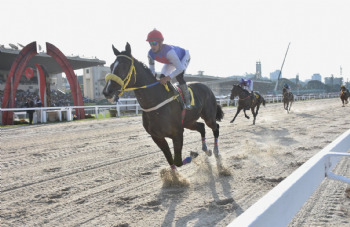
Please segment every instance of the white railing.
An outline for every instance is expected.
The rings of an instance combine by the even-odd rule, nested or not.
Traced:
[[[48,115],[51,111],[56,113],[55,119],[62,121],[63,118],[62,115],[63,112],[67,121],[73,121],[73,114],[77,108],[83,108],[87,112],[92,111],[95,115],[96,119],[98,119],[100,114],[102,114],[102,117],[105,118],[105,111],[114,108],[116,109],[118,117],[120,117],[123,111],[135,111],[135,115],[142,111],[138,103],[136,98],[131,99],[120,99],[119,102],[114,105],[110,105],[88,106],[76,106],[54,107],[50,107],[18,108],[12,108],[0,109],[0,122],[2,125],[2,112],[7,111],[20,111],[22,112],[14,112],[14,115],[23,115],[27,113],[22,111],[30,110],[40,111],[41,119],[36,119],[43,123],[47,122]]]
[[[294,95],[294,101],[306,100],[315,99],[336,98],[339,98],[339,94],[335,93],[323,94],[325,93],[321,94],[314,94],[298,95]],[[217,98],[217,103],[221,105],[232,106],[237,106],[238,104],[238,97],[234,97],[236,98],[233,100],[228,99],[230,98]],[[262,95],[267,103],[274,103],[283,102],[283,95]]]
[[[331,172],[342,156],[350,157],[350,153],[346,153],[350,148],[350,129],[343,134],[301,166],[289,176],[249,208],[232,222],[227,227],[231,227],[237,226],[242,227],[254,227],[267,226],[271,227],[280,226],[287,226],[289,223],[307,200],[319,186],[326,176],[331,179],[343,181],[350,184],[350,179],[335,174]]]
[[[18,111],[35,110],[40,112],[41,119],[37,119],[44,123],[47,122],[47,113],[52,112],[56,112],[58,120],[62,121],[62,113],[64,113],[66,120],[69,121],[73,120],[72,114],[74,113],[76,108],[83,108],[87,113],[94,114],[97,120],[99,114],[102,114],[102,117],[105,118],[105,111],[110,109],[115,108],[117,112],[117,116],[120,117],[122,112],[126,111],[131,112],[135,111],[135,115],[138,115],[142,110],[136,98],[131,98],[127,99],[121,99],[114,105],[85,106],[77,106],[55,107],[27,108],[12,108],[0,109],[0,112],[7,111]],[[316,95],[309,95],[295,96],[295,101],[325,98],[334,98],[340,96],[337,94],[320,94]],[[227,106],[233,105],[234,106],[238,106],[238,96],[233,101],[228,98],[224,99],[220,98],[217,98],[217,103],[221,105],[225,104]],[[267,103],[273,103],[282,102],[283,96],[281,95],[274,96],[270,95],[265,95],[264,98]],[[22,112],[14,112],[15,115],[25,114]],[[2,125],[2,119],[0,115],[0,122]]]

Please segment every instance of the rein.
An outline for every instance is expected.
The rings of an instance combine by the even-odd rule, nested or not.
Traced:
[[[152,84],[143,86],[141,87],[126,88],[128,85],[131,79],[133,73],[134,71],[135,84],[136,82],[136,70],[134,64],[134,58],[124,55],[119,55],[116,57],[125,57],[131,60],[132,62],[128,73],[124,80],[123,80],[118,76],[112,73],[108,73],[105,78],[106,82],[107,82],[110,80],[112,80],[118,83],[121,87],[121,91],[118,95],[119,98],[125,91],[130,91],[139,89],[144,88],[148,88],[156,85],[160,82],[158,81]],[[170,90],[167,84],[164,84],[165,88],[169,93]]]
[[[253,95],[250,95],[245,98],[243,99],[240,98],[239,100],[245,100],[252,96]]]
[[[252,96],[250,93],[246,98],[241,99],[240,97],[239,100],[245,100]],[[240,93],[244,92],[245,90],[241,88],[242,90]],[[239,98],[239,95],[238,96]]]
[[[139,87],[126,88],[128,85],[132,76],[132,75],[134,71],[135,82],[136,84],[136,70],[134,64],[134,58],[124,55],[119,55],[116,57],[125,57],[131,60],[132,62],[128,73],[124,80],[112,73],[108,73],[105,78],[105,79],[107,83],[110,79],[118,83],[121,87],[121,91],[118,95],[118,99],[125,91],[131,91],[144,88],[148,88],[156,85],[160,83],[159,81],[156,82],[152,84]],[[141,108],[143,111],[148,112],[158,109],[161,107],[174,100],[176,100],[179,95],[175,95],[171,97],[162,102],[156,106],[148,109],[145,109]],[[170,90],[166,82],[164,85],[165,89],[169,92]]]

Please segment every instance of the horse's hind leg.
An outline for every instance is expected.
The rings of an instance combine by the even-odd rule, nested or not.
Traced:
[[[203,123],[198,122],[194,122],[191,124],[186,126],[187,129],[194,130],[198,131],[201,135],[202,143],[202,150],[209,156],[213,155],[211,150],[208,150],[206,143],[205,130],[205,124]]]
[[[218,142],[219,132],[219,124],[217,124],[215,120],[213,121],[207,122],[206,120],[206,125],[212,129],[214,137],[214,154],[217,159],[219,156]]]
[[[259,109],[261,104],[259,103],[258,105],[257,103],[256,110],[254,118],[254,123],[252,124],[255,124],[255,121],[258,114]]]
[[[254,108],[251,108],[251,111],[254,119],[253,120],[253,125],[255,125],[256,116],[256,112],[255,114],[254,109],[256,107],[252,107]]]
[[[163,152],[168,162],[172,169],[176,169],[176,166],[174,164],[174,160],[173,160],[171,152],[168,144],[165,138],[160,138],[152,136],[151,136],[153,140]],[[182,165],[182,162],[181,163]]]

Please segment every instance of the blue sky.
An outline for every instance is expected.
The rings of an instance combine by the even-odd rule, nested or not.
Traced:
[[[175,1],[135,0],[121,1],[117,0],[81,1],[49,1],[29,0],[15,1],[1,0],[2,18],[0,44],[17,43],[25,45],[33,41],[53,43],[66,55],[94,56],[106,61],[108,67],[115,59],[111,47],[113,43],[118,50],[124,50],[126,42],[130,43],[133,56],[146,64],[149,44],[145,41],[148,33],[155,28],[162,32],[165,39],[164,43],[179,46],[189,50],[191,55],[191,62],[186,73],[196,74],[200,69],[207,75],[223,77],[248,73],[255,73],[255,63],[260,60],[262,65],[262,75],[268,78],[270,72],[280,69],[289,42],[291,42],[288,54],[283,69],[283,77],[293,78],[298,72],[301,80],[310,79],[313,73],[319,73],[323,78],[332,75],[340,77],[340,65],[343,69],[343,77],[350,80],[350,25],[350,0],[286,1],[281,0],[267,1],[258,0],[232,1],[215,1],[179,0]],[[161,69],[162,64],[156,64],[156,71]]]

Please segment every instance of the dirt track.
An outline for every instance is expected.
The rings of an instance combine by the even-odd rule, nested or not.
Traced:
[[[255,126],[240,113],[233,125],[228,122],[233,118],[236,108],[224,108],[225,116],[220,125],[219,148],[223,164],[231,173],[230,177],[219,175],[215,158],[205,156],[201,150],[200,133],[186,130],[184,140],[183,159],[191,151],[198,151],[200,155],[195,162],[178,169],[183,180],[182,186],[167,186],[175,181],[169,179],[168,165],[163,154],[142,127],[141,116],[135,117],[19,127],[1,129],[1,226],[172,226],[225,226],[248,208],[311,157],[336,138],[350,128],[350,105],[342,109],[340,99],[295,102],[289,115],[284,111],[281,104],[269,104],[261,109]],[[346,197],[347,184],[326,179],[314,195],[292,221],[290,226],[350,226],[350,198]],[[350,178],[350,162],[344,158],[338,164],[336,173]],[[213,136],[210,129],[206,127],[208,148],[213,148]]]

